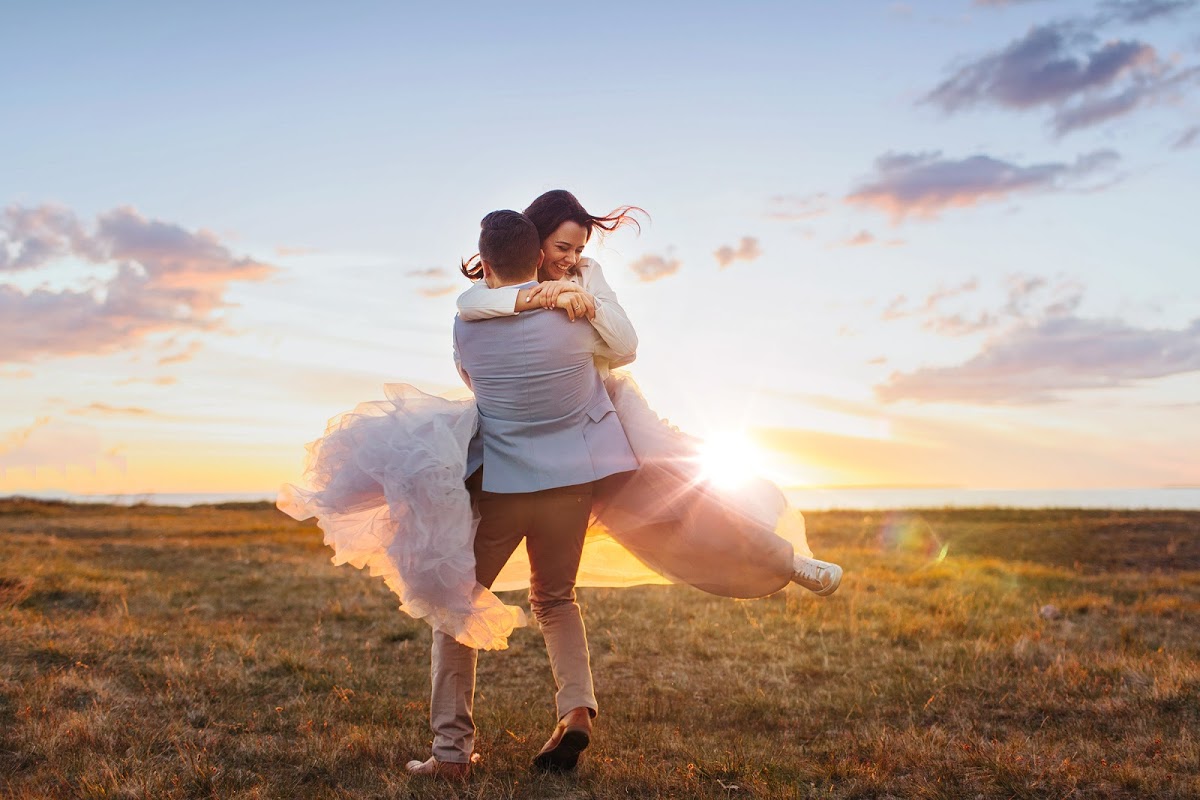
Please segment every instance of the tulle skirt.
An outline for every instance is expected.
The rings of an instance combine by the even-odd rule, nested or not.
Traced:
[[[467,447],[479,421],[473,401],[435,397],[406,384],[385,385],[386,400],[364,403],[332,420],[323,437],[307,445],[306,488],[284,485],[276,504],[295,519],[317,518],[336,565],[347,563],[383,578],[406,612],[476,649],[504,649],[514,628],[528,623],[522,608],[503,603],[493,592],[529,588],[530,566],[524,546],[520,545],[489,590],[475,582],[473,540],[477,524],[464,483]],[[732,490],[719,488],[703,478],[698,457],[699,442],[657,417],[629,375],[615,371],[605,383],[641,468],[635,472],[614,476],[597,483],[592,518],[584,546],[576,585],[618,587],[646,584],[685,583],[724,597],[756,597],[773,593],[790,582],[794,554],[810,555],[801,514],[789,508],[782,492],[765,478],[751,478]]]

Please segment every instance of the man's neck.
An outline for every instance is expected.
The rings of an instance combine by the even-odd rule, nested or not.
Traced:
[[[525,284],[531,282],[536,282],[537,278],[536,272],[524,278],[505,281],[497,276],[493,273],[490,277],[491,280],[488,282],[489,288],[502,288],[508,286],[515,286]]]

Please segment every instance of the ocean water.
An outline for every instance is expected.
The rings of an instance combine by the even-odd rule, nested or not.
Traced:
[[[874,488],[794,489],[788,491],[789,501],[801,510],[933,508],[953,507],[1165,509],[1200,510],[1200,487],[1179,488],[1123,489],[1061,489],[1051,490],[928,488]]]
[[[275,502],[276,492],[205,493],[152,493],[108,494],[78,494],[54,490],[21,492],[0,494],[0,498],[11,497],[23,497],[47,500],[58,500],[76,503],[97,503],[130,506],[140,504],[175,506],[185,507],[194,505],[233,502]]]
[[[790,502],[799,509],[812,511],[842,509],[878,510],[883,509],[959,507],[1164,509],[1200,510],[1200,487],[1131,489],[1065,489],[1049,490],[929,488],[904,489],[882,488],[791,489],[787,492]],[[100,495],[82,495],[63,492],[46,491],[42,492],[15,493],[1,496],[21,496],[70,501],[132,505],[141,503],[177,506],[231,502],[274,502],[275,491],[227,493],[155,493]]]

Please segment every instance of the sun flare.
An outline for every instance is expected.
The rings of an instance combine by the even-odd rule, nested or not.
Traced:
[[[713,433],[705,437],[699,452],[699,458],[702,478],[724,488],[735,488],[757,475],[763,475],[766,469],[768,460],[763,451],[753,443],[747,435],[734,431]]]

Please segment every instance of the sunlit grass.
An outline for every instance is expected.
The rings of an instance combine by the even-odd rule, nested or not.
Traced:
[[[556,797],[1194,797],[1200,789],[1200,513],[964,510],[902,513],[831,512],[807,515],[814,550],[846,566],[842,590],[823,600],[794,587],[760,601],[731,601],[677,586],[581,591],[601,706],[595,742],[576,777],[538,777],[526,767],[553,725],[551,676],[537,631],[520,630],[508,651],[481,655],[477,716],[484,766],[461,790],[408,781],[402,764],[428,754],[428,628],[402,614],[381,582],[351,568],[331,566],[317,528],[292,522],[267,506],[131,508],[0,502],[0,795],[8,797]]]

